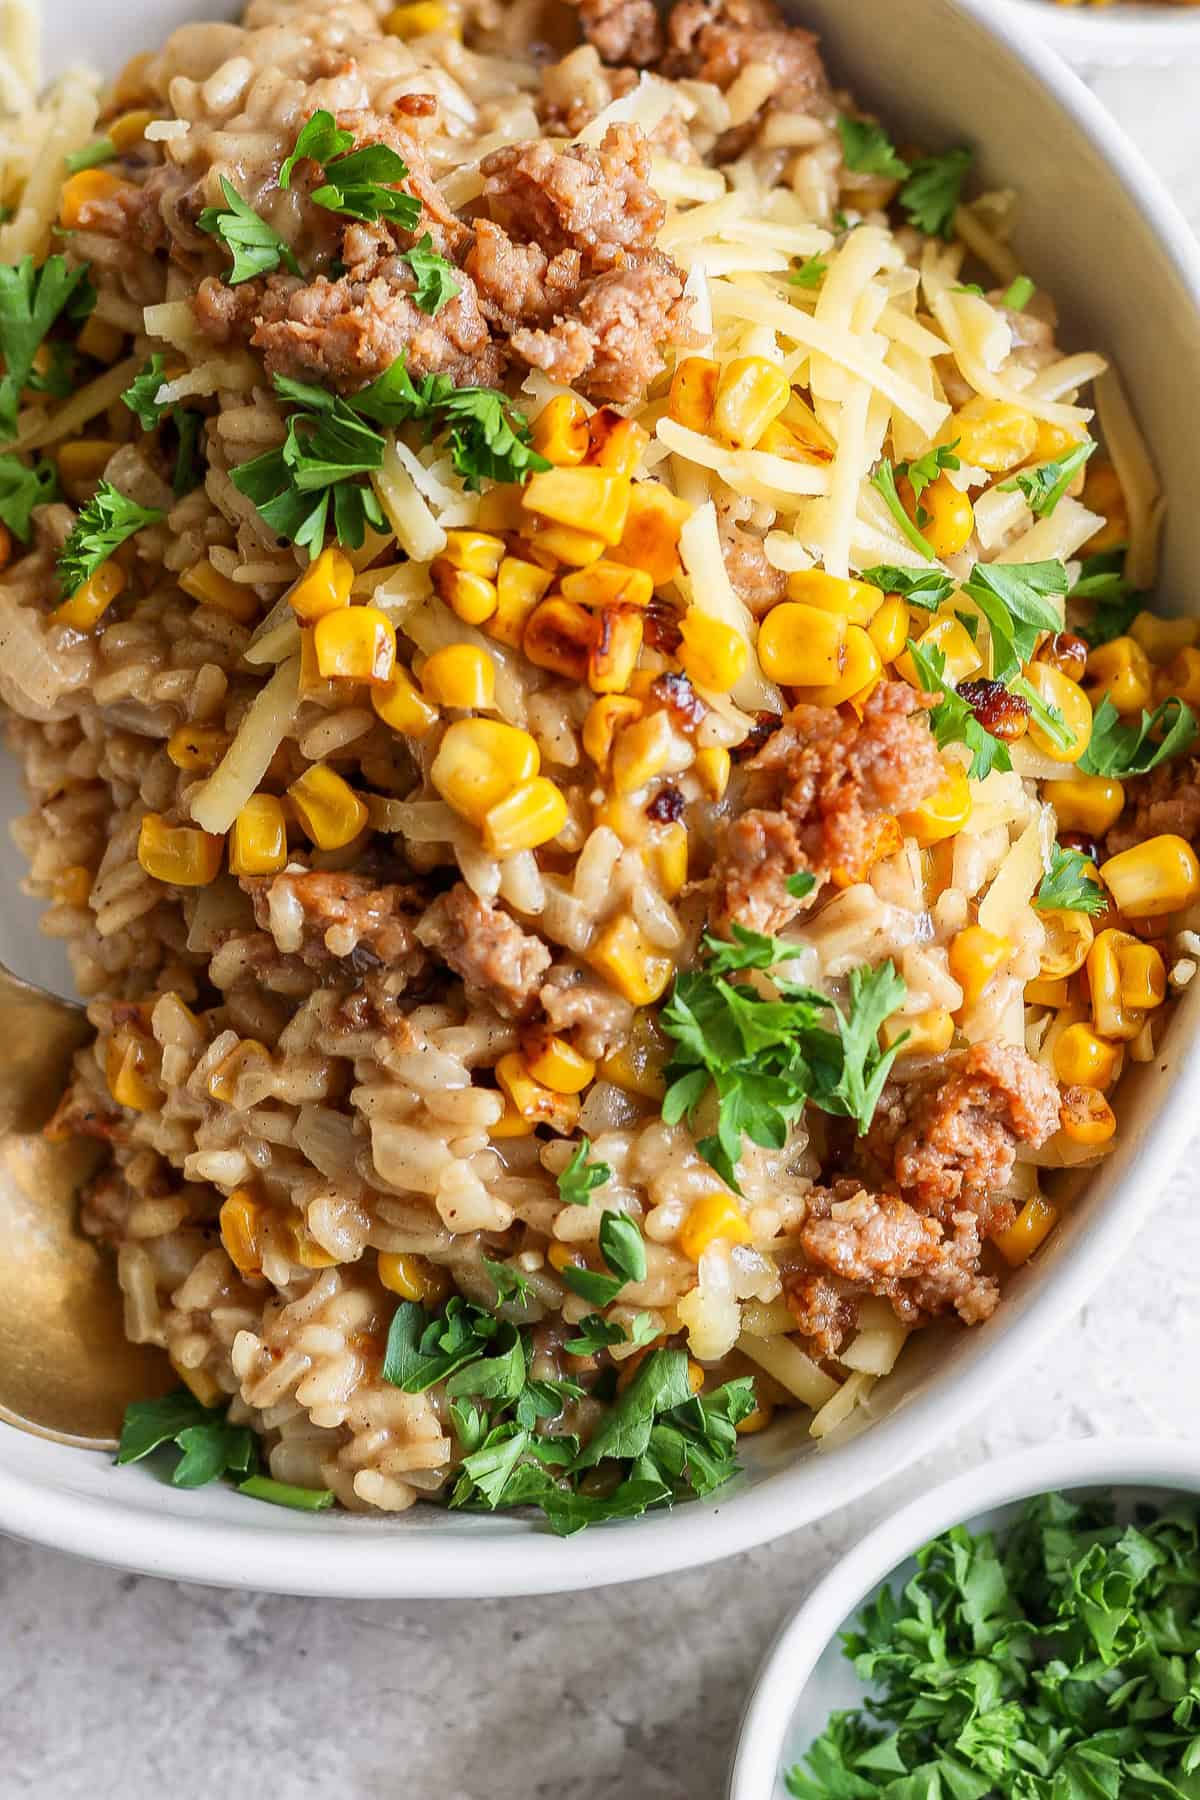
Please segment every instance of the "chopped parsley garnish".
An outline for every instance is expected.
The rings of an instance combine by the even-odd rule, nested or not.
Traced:
[[[382,468],[385,445],[383,436],[371,428],[347,401],[323,389],[276,374],[273,384],[282,398],[293,403],[284,444],[230,470],[230,477],[237,489],[251,499],[272,531],[317,557],[331,522],[338,543],[355,549],[363,544],[367,525],[382,533],[388,526],[375,490],[357,478]]]
[[[167,380],[165,369],[165,355],[155,352],[142,367],[130,385],[121,394],[122,403],[136,416],[143,431],[151,432],[172,409],[172,402],[159,402],[156,396]]]
[[[1169,697],[1151,712],[1143,711],[1138,725],[1124,722],[1106,694],[1094,714],[1091,740],[1077,765],[1081,773],[1117,777],[1145,774],[1161,763],[1183,754],[1191,748],[1200,732],[1193,709],[1176,697]]]
[[[110,137],[101,136],[64,157],[64,165],[71,174],[98,166],[111,160],[116,156],[116,148]]]
[[[597,1313],[587,1314],[576,1327],[579,1335],[566,1341],[565,1348],[576,1356],[593,1356],[611,1345],[629,1343],[639,1348],[652,1341],[659,1332],[650,1313],[640,1312],[634,1316],[629,1332],[620,1324]]]
[[[949,290],[953,293],[981,298],[986,298],[984,290],[979,284],[968,283],[954,286]]]
[[[1035,283],[1027,276],[1022,275],[1015,278],[1002,297],[1001,304],[1013,311],[1022,312],[1026,308],[1036,291]]]
[[[1093,608],[1090,618],[1075,627],[1093,649],[1125,634],[1143,605],[1143,596],[1133,588],[1124,576],[1125,550],[1119,549],[1094,555],[1083,560],[1080,577],[1068,595],[1069,601],[1089,601]]]
[[[480,386],[455,389],[442,403],[442,417],[449,425],[453,465],[469,491],[479,492],[484,478],[499,482],[523,481],[534,472],[550,469],[551,463],[530,447],[525,417],[514,409],[504,393]]]
[[[937,481],[943,471],[960,469],[962,463],[955,453],[958,442],[957,438],[951,444],[934,448],[914,460],[896,466],[896,477],[908,479],[917,507],[916,524],[922,528],[931,522],[931,516],[920,504],[921,496],[927,487]]]
[[[295,1510],[314,1512],[325,1510],[334,1504],[334,1495],[329,1489],[313,1489],[255,1474],[239,1484],[239,1491],[247,1496]]]
[[[678,973],[660,1022],[678,1046],[665,1072],[668,1085],[661,1113],[669,1125],[686,1118],[692,1127],[708,1109],[710,1090],[716,1090],[717,1133],[700,1139],[696,1148],[733,1190],[740,1192],[735,1174],[745,1140],[779,1150],[806,1104],[854,1120],[865,1133],[899,1045],[882,1052],[877,1038],[881,1025],[902,1003],[907,989],[891,961],[850,973],[846,1011],[820,992],[787,981],[777,968],[800,953],[800,947],[732,925],[733,942],[703,937],[703,967]],[[778,998],[767,998],[756,985],[727,978],[747,970],[770,971]]]
[[[896,485],[898,470],[889,459],[883,459],[871,478],[871,483],[880,493],[900,530],[911,545],[930,562],[937,562],[937,557],[933,548],[907,513],[900,498]]]
[[[282,264],[293,274],[300,275],[299,266],[292,250],[276,230],[249,206],[226,177],[221,176],[220,183],[226,203],[226,209],[214,207],[205,208],[196,220],[199,229],[222,240],[234,260],[227,277],[227,285],[235,285],[275,270]]]
[[[61,591],[68,597],[76,592],[117,548],[143,528],[160,523],[166,515],[159,509],[142,507],[105,481],[101,481],[96,492],[80,511],[75,524],[57,557],[57,572]]]
[[[907,569],[891,565],[879,565],[862,571],[859,578],[864,582],[903,599],[908,605],[934,611],[953,593],[957,584],[952,577],[937,569]]]
[[[591,1192],[610,1181],[613,1171],[606,1163],[589,1163],[587,1159],[591,1150],[590,1140],[585,1134],[570,1161],[557,1178],[557,1185],[560,1198],[564,1203],[574,1205],[588,1205]]]
[[[323,109],[313,113],[299,134],[292,152],[280,168],[279,187],[289,189],[296,162],[304,157],[321,165],[326,181],[311,192],[312,201],[328,210],[370,222],[385,218],[405,230],[413,230],[421,214],[421,201],[414,195],[399,191],[393,186],[411,172],[397,151],[380,142],[353,149],[353,134],[337,127],[332,115]]]
[[[1157,1800],[1192,1800],[1200,1790],[1200,1517],[1193,1499],[1136,1511],[1137,1524],[1120,1524],[1111,1501],[1047,1494],[1028,1502],[1014,1526],[975,1534],[962,1524],[920,1549],[911,1578],[883,1584],[842,1637],[843,1652],[866,1691],[854,1709],[836,1711],[800,1763],[783,1772],[783,1785],[793,1800]]]
[[[927,235],[949,237],[964,181],[974,154],[963,146],[938,155],[921,158],[911,165],[901,158],[880,124],[843,115],[838,120],[845,165],[855,172],[882,176],[903,183],[897,197],[911,224]]]
[[[95,291],[88,277],[88,264],[70,268],[61,255],[51,255],[36,271],[31,255],[15,265],[0,265],[0,348],[5,370],[0,383],[0,440],[8,441],[17,435],[18,409],[23,388],[54,392],[62,390],[58,378],[65,370],[64,356],[70,356],[69,346],[51,346],[51,371],[41,377],[33,369],[38,350],[61,315],[77,322],[87,317],[95,303]]]
[[[1011,480],[1001,484],[1002,491],[1022,491],[1035,517],[1041,518],[1052,514],[1081,469],[1098,447],[1094,441],[1087,441],[1076,446],[1062,458],[1020,472]]]
[[[810,870],[799,870],[786,878],[785,889],[790,897],[801,900],[807,897],[814,890],[816,883],[816,877]]]
[[[1045,631],[1055,632],[1061,629],[1061,613],[1048,602],[1048,596],[1066,596],[1068,581],[1065,567],[1059,560],[1024,564],[977,563],[962,589],[985,616],[992,636],[992,677],[1006,683],[1034,653],[1039,635]]]
[[[323,108],[312,114],[297,136],[293,149],[281,166],[278,181],[280,189],[289,190],[296,163],[302,159],[308,159],[322,165],[349,150],[354,142],[353,133],[337,127],[333,114]]]
[[[971,780],[983,780],[992,770],[1007,771],[1013,766],[1007,745],[986,729],[946,675],[946,657],[937,645],[922,646],[910,640],[908,650],[918,674],[921,688],[928,693],[940,696],[937,705],[929,711],[928,721],[939,748],[958,742],[965,744],[973,753],[968,775]]]
[[[445,305],[459,293],[461,286],[453,264],[434,250],[431,236],[427,231],[420,241],[409,250],[401,253],[400,260],[407,262],[416,280],[413,300],[418,309],[432,317],[437,315]]]
[[[35,459],[31,465],[26,465],[16,453],[0,454],[0,520],[21,542],[28,542],[32,531],[31,514],[33,507],[55,500],[60,495],[56,465],[48,459]]]
[[[838,127],[845,164],[852,172],[877,175],[903,181],[910,173],[910,166],[900,158],[882,126],[873,121],[853,118],[844,114],[839,117]]]
[[[172,480],[172,489],[177,497],[182,497],[199,484],[202,474],[198,466],[196,453],[202,418],[199,413],[191,409],[175,407],[172,414],[178,437],[178,445]]]
[[[1090,859],[1079,850],[1067,849],[1056,843],[1052,848],[1051,867],[1044,875],[1034,898],[1034,905],[1041,910],[1062,910],[1097,914],[1105,910],[1106,900]]]
[[[607,1210],[602,1217],[599,1238],[600,1252],[610,1273],[606,1274],[568,1264],[560,1272],[565,1285],[582,1298],[597,1306],[609,1305],[627,1283],[644,1281],[647,1270],[645,1244],[636,1221],[628,1215]]]
[[[116,1461],[119,1466],[137,1462],[169,1443],[181,1452],[171,1476],[172,1484],[186,1489],[206,1485],[226,1475],[233,1478],[240,1492],[254,1498],[302,1510],[319,1511],[333,1504],[334,1495],[326,1489],[311,1489],[280,1482],[259,1473],[259,1445],[251,1427],[229,1423],[226,1406],[211,1408],[202,1405],[185,1386],[163,1397],[130,1404],[126,1409]]]
[[[802,288],[814,289],[820,285],[827,271],[828,262],[818,256],[810,256],[788,275],[788,284]]]
[[[498,1305],[510,1301],[524,1302],[528,1297],[529,1283],[524,1273],[512,1264],[492,1260],[485,1253],[481,1253],[482,1264],[492,1281],[496,1291],[496,1301]]]
[[[1032,717],[1054,745],[1061,750],[1070,749],[1076,741],[1075,733],[1067,726],[1063,712],[1055,704],[1045,701],[1025,674],[1011,676],[1007,684],[1009,691],[1024,699]]]

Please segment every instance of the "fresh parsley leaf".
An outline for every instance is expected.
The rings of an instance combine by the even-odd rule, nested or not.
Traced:
[[[174,1443],[182,1453],[172,1475],[173,1484],[184,1488],[205,1485],[226,1472],[245,1475],[254,1468],[257,1460],[256,1439],[249,1427],[229,1425],[224,1407],[206,1408],[184,1386],[159,1399],[131,1403],[126,1410],[116,1460],[119,1466],[139,1461],[167,1443]]]
[[[601,1252],[608,1267],[627,1282],[640,1282],[646,1280],[647,1262],[644,1240],[638,1224],[630,1215],[607,1210],[602,1217],[599,1239]]]
[[[1121,549],[1097,554],[1082,561],[1080,576],[1068,596],[1069,601],[1091,601],[1093,609],[1090,618],[1075,627],[1093,649],[1126,633],[1144,603],[1143,596],[1132,588],[1124,576],[1125,551]]]
[[[970,283],[953,286],[950,291],[957,294],[969,295],[980,298],[986,298],[984,290],[979,284]]]
[[[227,277],[228,285],[235,285],[277,269],[281,264],[297,276],[300,272],[294,253],[277,231],[249,206],[227,178],[222,175],[220,183],[226,204],[225,208],[209,207],[202,211],[196,221],[199,229],[222,240],[232,257],[232,265]]]
[[[165,355],[155,352],[143,366],[131,384],[121,394],[122,403],[136,415],[143,431],[151,432],[172,409],[170,402],[160,402],[156,396],[166,381]]]
[[[514,1264],[491,1260],[485,1253],[481,1253],[482,1264],[495,1286],[497,1305],[512,1300],[524,1303],[528,1296],[529,1280]]]
[[[1081,773],[1120,777],[1145,774],[1162,763],[1188,752],[1200,732],[1193,709],[1176,697],[1169,697],[1151,712],[1143,711],[1137,725],[1124,723],[1106,694],[1094,714],[1091,740],[1076,766]]]
[[[22,389],[31,383],[35,356],[54,324],[63,315],[76,320],[86,317],[95,303],[95,291],[88,278],[88,264],[70,268],[62,255],[51,255],[36,271],[32,256],[25,256],[18,265],[0,266],[0,349],[5,371],[0,383],[0,441],[16,437],[18,411]]]
[[[806,289],[814,289],[821,285],[829,265],[826,260],[814,255],[806,259],[788,275],[788,284]]]
[[[609,1457],[638,1459],[647,1451],[655,1418],[659,1414],[687,1403],[691,1396],[688,1379],[686,1351],[674,1348],[662,1348],[651,1351],[641,1364],[629,1385],[613,1404],[577,1458],[575,1469],[586,1469]]]
[[[434,250],[432,237],[427,231],[420,241],[409,250],[401,253],[401,260],[407,262],[416,280],[413,301],[420,310],[432,317],[437,315],[445,305],[459,293],[461,286],[453,264]]]
[[[1041,910],[1063,910],[1097,914],[1105,910],[1106,902],[1105,895],[1095,876],[1093,864],[1081,851],[1064,848],[1057,843],[1053,846],[1051,868],[1044,874],[1034,899],[1034,905]]]
[[[36,458],[28,465],[15,453],[0,454],[0,520],[22,542],[28,542],[32,531],[31,512],[35,506],[51,502],[59,497],[57,469],[49,459]]]
[[[309,159],[323,166],[332,159],[350,149],[354,143],[353,133],[338,127],[332,114],[328,110],[319,109],[310,116],[296,138],[292,151],[281,166],[278,181],[279,188],[289,190],[296,163],[302,159]]]
[[[385,219],[404,230],[413,230],[420,219],[421,202],[415,195],[400,190],[394,185],[409,174],[408,166],[398,152],[385,144],[375,143],[339,155],[324,164],[325,182],[311,192],[311,201],[330,211],[369,222]]]
[[[844,114],[839,117],[838,128],[846,168],[858,173],[874,174],[902,181],[911,174],[910,166],[900,158],[882,126],[871,120],[853,118]]]
[[[106,481],[101,481],[96,492],[80,511],[75,524],[57,557],[57,574],[61,591],[68,597],[76,592],[117,548],[143,528],[160,523],[166,515],[159,509],[141,507]]]
[[[564,1284],[573,1292],[593,1306],[603,1307],[613,1302],[625,1284],[622,1277],[573,1265],[567,1263],[560,1272]]]
[[[1006,683],[1033,654],[1040,633],[1060,630],[1060,612],[1049,603],[1048,596],[1065,596],[1069,584],[1065,568],[1059,560],[1024,564],[977,563],[962,590],[987,618],[992,640],[992,677]]]
[[[309,1488],[256,1475],[239,1484],[239,1492],[262,1501],[296,1510],[313,1512],[325,1510],[333,1505],[334,1496],[331,1490]]]
[[[471,1397],[495,1401],[516,1400],[521,1394],[528,1378],[524,1345],[520,1332],[509,1323],[500,1327],[492,1344],[494,1355],[473,1357],[449,1375],[444,1385],[447,1398]]]
[[[1044,700],[1027,676],[1021,674],[1010,677],[1008,684],[1009,691],[1025,700],[1031,716],[1037,723],[1043,732],[1058,749],[1067,750],[1073,747],[1076,741],[1075,733],[1067,726],[1064,715],[1058,706]]]
[[[955,452],[958,442],[957,438],[949,445],[936,447],[909,462],[896,465],[896,478],[906,478],[911,488],[917,508],[916,523],[922,528],[931,522],[930,516],[920,503],[922,492],[936,481],[944,470],[958,470],[962,463]]]
[[[176,407],[173,411],[173,420],[177,431],[178,443],[175,465],[172,478],[172,490],[177,497],[182,497],[198,485],[202,477],[197,461],[197,447],[203,416],[191,409]]]
[[[473,1362],[488,1355],[501,1331],[512,1331],[492,1314],[454,1294],[440,1313],[432,1314],[416,1302],[402,1301],[398,1304],[389,1329],[382,1374],[384,1380],[410,1393],[421,1393]]]
[[[686,1481],[699,1495],[707,1495],[726,1483],[736,1471],[736,1425],[757,1408],[753,1377],[740,1377],[707,1394],[700,1393],[659,1419],[652,1427],[648,1450],[659,1469],[676,1481]]]
[[[928,714],[928,722],[940,749],[958,741],[964,743],[973,753],[968,773],[969,779],[982,780],[994,769],[1004,771],[1011,769],[1011,757],[1006,745],[984,727],[967,701],[961,697],[946,674],[946,657],[936,644],[924,647],[910,640],[907,648],[918,674],[923,691],[940,696],[938,703]]]
[[[939,155],[918,159],[899,192],[898,199],[911,224],[927,235],[948,238],[952,235],[953,221],[960,199],[963,182],[973,160],[972,150],[960,146]]]
[[[1023,312],[1036,291],[1035,283],[1027,276],[1021,275],[1016,277],[1002,296],[1001,304],[1013,311]]]
[[[860,580],[889,594],[897,595],[910,605],[934,612],[954,591],[956,584],[953,578],[939,569],[907,569],[891,565],[879,565],[861,572]]]
[[[897,488],[897,469],[889,459],[883,459],[871,477],[871,483],[881,495],[898,527],[911,545],[930,562],[937,562],[936,553],[905,510]]]
[[[71,174],[95,167],[114,159],[116,155],[116,148],[109,136],[101,136],[64,157],[64,165]]]
[[[484,478],[499,482],[523,482],[531,473],[548,470],[552,464],[531,448],[527,420],[499,390],[482,387],[462,387],[448,393],[441,405],[441,418],[449,424],[453,468],[463,477],[468,491],[479,492]]]
[[[1020,490],[1025,496],[1032,512],[1038,517],[1051,516],[1079,471],[1098,447],[1095,441],[1087,441],[1076,446],[1062,458],[1020,472],[1011,480],[1000,485],[1003,491]]]
[[[382,468],[385,442],[341,396],[276,374],[273,384],[281,397],[293,403],[284,444],[229,471],[234,485],[251,499],[271,529],[316,556],[323,546],[331,512],[337,542],[355,549],[363,544],[367,525],[384,532],[387,522],[374,490],[356,478]]]
[[[604,1185],[611,1179],[613,1171],[607,1163],[588,1163],[591,1147],[591,1140],[585,1135],[581,1140],[571,1159],[557,1179],[558,1196],[567,1205],[588,1205],[591,1192]]]
[[[816,876],[809,870],[800,870],[786,878],[785,887],[790,897],[801,900],[807,897],[813,890],[816,884]]]
[[[594,1356],[604,1349],[626,1341],[626,1332],[620,1324],[606,1319],[597,1312],[585,1316],[577,1326],[578,1335],[566,1341],[565,1347],[570,1353],[580,1356]]]

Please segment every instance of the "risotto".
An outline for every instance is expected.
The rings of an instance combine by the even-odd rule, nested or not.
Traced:
[[[1170,991],[1195,973],[1197,625],[1148,611],[1163,504],[1128,403],[1102,355],[1058,348],[1054,308],[1017,260],[1011,192],[972,194],[969,148],[901,145],[831,85],[816,40],[757,0],[680,0],[663,19],[648,1],[252,0],[243,24],[195,23],[131,62],[103,94],[72,76],[39,100],[23,43],[11,43],[0,151],[0,430],[0,689],[33,804],[17,830],[49,933],[66,941],[96,1032],[49,1129],[102,1138],[112,1155],[83,1198],[82,1228],[115,1248],[129,1337],[164,1348],[183,1385],[129,1414],[123,1459],[176,1440],[183,1485],[231,1473],[250,1493],[300,1506],[539,1505],[559,1531],[712,1491],[736,1470],[737,1439],[795,1408],[818,1440],[850,1422],[915,1330],[940,1317],[981,1329],[1064,1205],[1054,1173],[1101,1159],[1119,1127],[1109,1097],[1125,1063],[1152,1059]]]

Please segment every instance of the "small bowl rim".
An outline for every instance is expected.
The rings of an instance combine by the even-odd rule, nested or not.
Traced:
[[[1164,65],[1178,58],[1200,58],[1200,10],[1167,5],[1103,7],[1056,4],[1056,0],[1004,0],[1004,5],[1023,26],[1065,56],[1077,59],[1094,68],[1116,68],[1139,65]]]
[[[1161,1488],[1200,1497],[1200,1447],[1178,1440],[1143,1437],[1128,1440],[1078,1439],[1023,1450],[977,1466],[920,1495],[876,1524],[841,1557],[779,1628],[755,1676],[739,1723],[726,1800],[771,1800],[787,1730],[804,1687],[840,1623],[888,1576],[926,1541],[989,1510],[1049,1492],[1105,1487]]]

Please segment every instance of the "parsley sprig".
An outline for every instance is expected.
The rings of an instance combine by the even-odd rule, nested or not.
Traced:
[[[309,194],[312,201],[325,209],[369,222],[385,219],[405,230],[412,230],[420,219],[420,199],[393,186],[411,173],[400,154],[389,146],[378,142],[353,149],[353,134],[336,126],[332,114],[322,108],[312,114],[299,133],[293,150],[280,169],[279,187],[289,189],[296,162],[304,157],[320,164],[326,180]]]
[[[607,1210],[602,1217],[599,1238],[600,1251],[609,1274],[567,1264],[560,1272],[565,1285],[591,1304],[602,1307],[611,1303],[627,1283],[644,1281],[647,1273],[647,1261],[644,1241],[638,1224],[631,1216]]]
[[[196,452],[202,416],[194,410],[171,402],[159,402],[158,393],[167,380],[164,354],[155,352],[143,365],[128,388],[122,392],[121,401],[135,414],[144,432],[152,432],[163,422],[169,420],[174,424],[178,442],[172,485],[177,497],[191,491],[201,477],[196,467]]]
[[[927,235],[949,238],[965,178],[973,161],[973,151],[961,146],[938,155],[921,158],[911,165],[900,157],[883,128],[875,122],[840,116],[839,131],[846,166],[856,172],[878,175],[902,183],[897,198],[910,223]]]
[[[401,259],[408,264],[414,276],[416,284],[412,297],[417,308],[432,317],[437,316],[444,306],[459,293],[461,286],[453,264],[434,250],[431,235],[427,232],[409,251],[400,252]]]
[[[1049,602],[1051,596],[1065,596],[1068,586],[1067,570],[1059,560],[1024,564],[976,563],[961,591],[973,601],[988,622],[992,645],[992,678],[1007,683],[1033,655],[1041,633],[1061,630],[1061,612]]]
[[[228,285],[232,286],[275,270],[282,264],[291,274],[300,275],[299,265],[291,248],[270,223],[253,210],[227,178],[222,175],[220,185],[226,203],[224,208],[208,207],[201,212],[196,222],[201,231],[221,239],[231,254],[232,262],[227,278]]]
[[[0,520],[21,542],[28,542],[32,531],[31,511],[36,506],[53,501],[59,497],[59,486],[56,465],[47,458],[35,458],[27,465],[17,453],[0,454]]]
[[[913,461],[896,464],[884,458],[871,478],[871,483],[881,495],[898,526],[911,545],[930,562],[937,562],[936,552],[923,534],[923,528],[931,522],[931,516],[921,504],[921,496],[927,487],[937,480],[943,470],[960,468],[960,460],[955,453],[957,439],[954,444],[934,448]],[[915,519],[908,514],[898,491],[898,482],[907,479],[914,497]]]
[[[1177,697],[1169,697],[1151,712],[1144,710],[1137,724],[1124,722],[1106,694],[1094,714],[1091,740],[1077,766],[1082,773],[1115,777],[1143,775],[1164,762],[1187,752],[1195,742],[1200,731],[1193,709]]]
[[[613,1169],[604,1162],[590,1162],[591,1140],[584,1135],[569,1162],[557,1178],[557,1186],[560,1199],[567,1205],[587,1205],[592,1192],[612,1179]]]
[[[1124,575],[1125,550],[1119,549],[1095,554],[1082,560],[1080,576],[1068,595],[1069,602],[1088,602],[1092,609],[1089,617],[1074,627],[1093,649],[1126,633],[1145,602],[1145,597],[1133,588]]]
[[[1007,771],[1012,767],[1011,756],[1006,744],[986,730],[967,701],[961,697],[946,671],[945,653],[935,644],[923,646],[909,639],[908,650],[920,679],[920,687],[927,693],[939,696],[937,703],[928,713],[928,722],[940,750],[953,743],[963,743],[973,753],[968,772],[969,780],[983,780],[992,770]]]
[[[140,1461],[161,1447],[172,1444],[181,1452],[170,1478],[176,1487],[193,1488],[208,1484],[228,1474],[246,1495],[301,1510],[320,1511],[333,1504],[332,1491],[294,1486],[260,1474],[258,1440],[250,1426],[230,1424],[225,1407],[205,1408],[185,1386],[163,1397],[130,1404],[125,1414],[116,1461],[120,1466]]]
[[[1039,518],[1052,515],[1078,473],[1098,447],[1094,440],[1076,445],[1063,457],[1020,472],[1012,479],[1001,484],[1002,491],[1022,491],[1034,515]]]
[[[1033,902],[1038,909],[1076,911],[1094,915],[1103,912],[1107,903],[1104,892],[1096,878],[1092,861],[1079,850],[1065,849],[1056,843],[1052,848],[1051,865],[1042,878]]]
[[[878,565],[861,572],[860,580],[888,594],[897,595],[909,605],[934,612],[954,592],[956,584],[953,578],[939,569],[906,569],[891,565]]]
[[[61,591],[68,597],[76,592],[117,548],[143,528],[160,523],[165,516],[161,509],[141,507],[106,481],[101,481],[96,492],[80,511],[75,524],[57,557],[57,574]]]
[[[19,404],[24,388],[63,393],[60,377],[66,373],[69,345],[52,345],[51,369],[44,375],[36,374],[33,361],[50,331],[62,316],[76,322],[87,317],[95,303],[95,290],[89,279],[87,263],[70,268],[62,255],[55,254],[35,269],[32,256],[27,255],[16,265],[0,265],[0,348],[5,370],[0,382],[0,442],[16,437]]]

